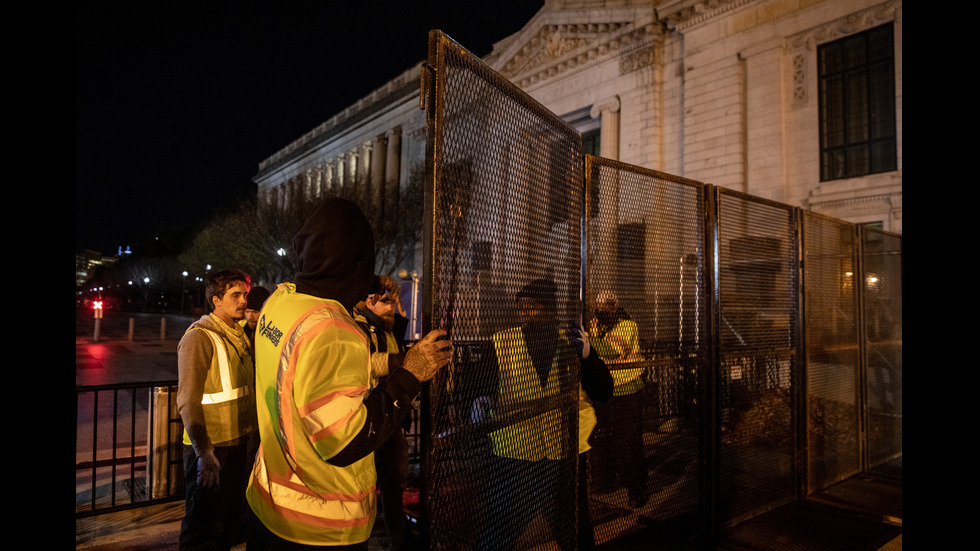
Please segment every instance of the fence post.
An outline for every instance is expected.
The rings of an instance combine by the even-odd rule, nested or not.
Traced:
[[[129,318],[128,335],[128,340],[133,342],[134,338],[134,332],[135,322],[134,318]]]
[[[147,495],[152,499],[164,498],[175,494],[177,489],[177,477],[170,465],[171,451],[171,445],[177,440],[171,437],[169,428],[171,418],[174,414],[170,398],[170,387],[150,387],[151,412],[148,416],[148,446]]]
[[[166,336],[166,318],[162,316],[161,320],[160,331],[160,338],[161,340],[165,340]]]

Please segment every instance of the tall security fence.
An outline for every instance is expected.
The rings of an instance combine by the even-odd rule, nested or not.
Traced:
[[[420,531],[432,549],[574,549],[588,517],[599,548],[676,548],[714,543],[774,511],[841,488],[848,479],[901,460],[901,237],[832,219],[769,200],[581,153],[581,137],[569,126],[437,30],[430,35],[429,63],[423,71],[422,99],[428,118],[428,175],[424,317],[427,328],[445,328],[457,348],[453,363],[427,386],[423,408]],[[604,358],[615,383],[611,399],[586,401],[578,390],[588,385],[574,339],[579,322],[590,334],[590,348]]]
[[[422,97],[428,102],[430,182],[426,239],[429,308],[422,312],[433,328],[446,328],[458,352],[451,366],[429,384],[423,428],[430,438],[423,462],[422,529],[427,531],[431,549],[479,549],[524,548],[561,539],[563,549],[574,547],[576,528],[577,417],[579,401],[577,355],[566,334],[581,313],[581,136],[453,42],[435,38],[430,49],[434,80]],[[541,315],[548,319],[528,330],[534,345],[526,348],[521,319]],[[524,303],[531,299],[548,313],[529,312]]]
[[[588,467],[590,512],[598,545],[628,536],[643,537],[651,548],[687,538],[699,532],[702,476],[699,445],[705,421],[699,408],[708,362],[708,302],[706,293],[705,190],[702,184],[592,156],[584,157],[586,197],[587,245],[585,289],[585,317],[595,351],[604,358],[615,382],[612,399],[594,403],[598,421],[591,435]]]

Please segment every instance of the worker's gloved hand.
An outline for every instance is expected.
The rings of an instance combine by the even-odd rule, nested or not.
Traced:
[[[446,335],[446,331],[437,328],[426,335],[406,352],[402,367],[412,373],[420,382],[425,382],[431,379],[439,370],[447,365],[453,356],[453,344],[447,339],[436,340]]]
[[[577,351],[583,359],[588,357],[591,351],[590,347],[589,336],[582,326],[581,322],[579,322],[568,331],[569,337]]]
[[[219,473],[221,466],[212,449],[206,453],[198,457],[197,462],[197,483],[203,487],[212,487],[217,488],[219,484]]]

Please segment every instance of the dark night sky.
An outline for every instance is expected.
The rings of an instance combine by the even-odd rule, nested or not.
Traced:
[[[439,28],[479,57],[490,53],[493,43],[519,30],[543,6],[543,0],[435,1],[408,0],[180,1],[76,2],[76,250],[87,248],[109,254],[126,245],[137,246],[162,230],[184,228],[207,219],[255,191],[252,179],[261,161],[426,57],[428,30]]]

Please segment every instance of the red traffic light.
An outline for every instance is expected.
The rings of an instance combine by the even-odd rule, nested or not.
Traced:
[[[93,309],[96,310],[102,310],[103,308],[103,301],[99,300],[97,301],[93,301]]]

